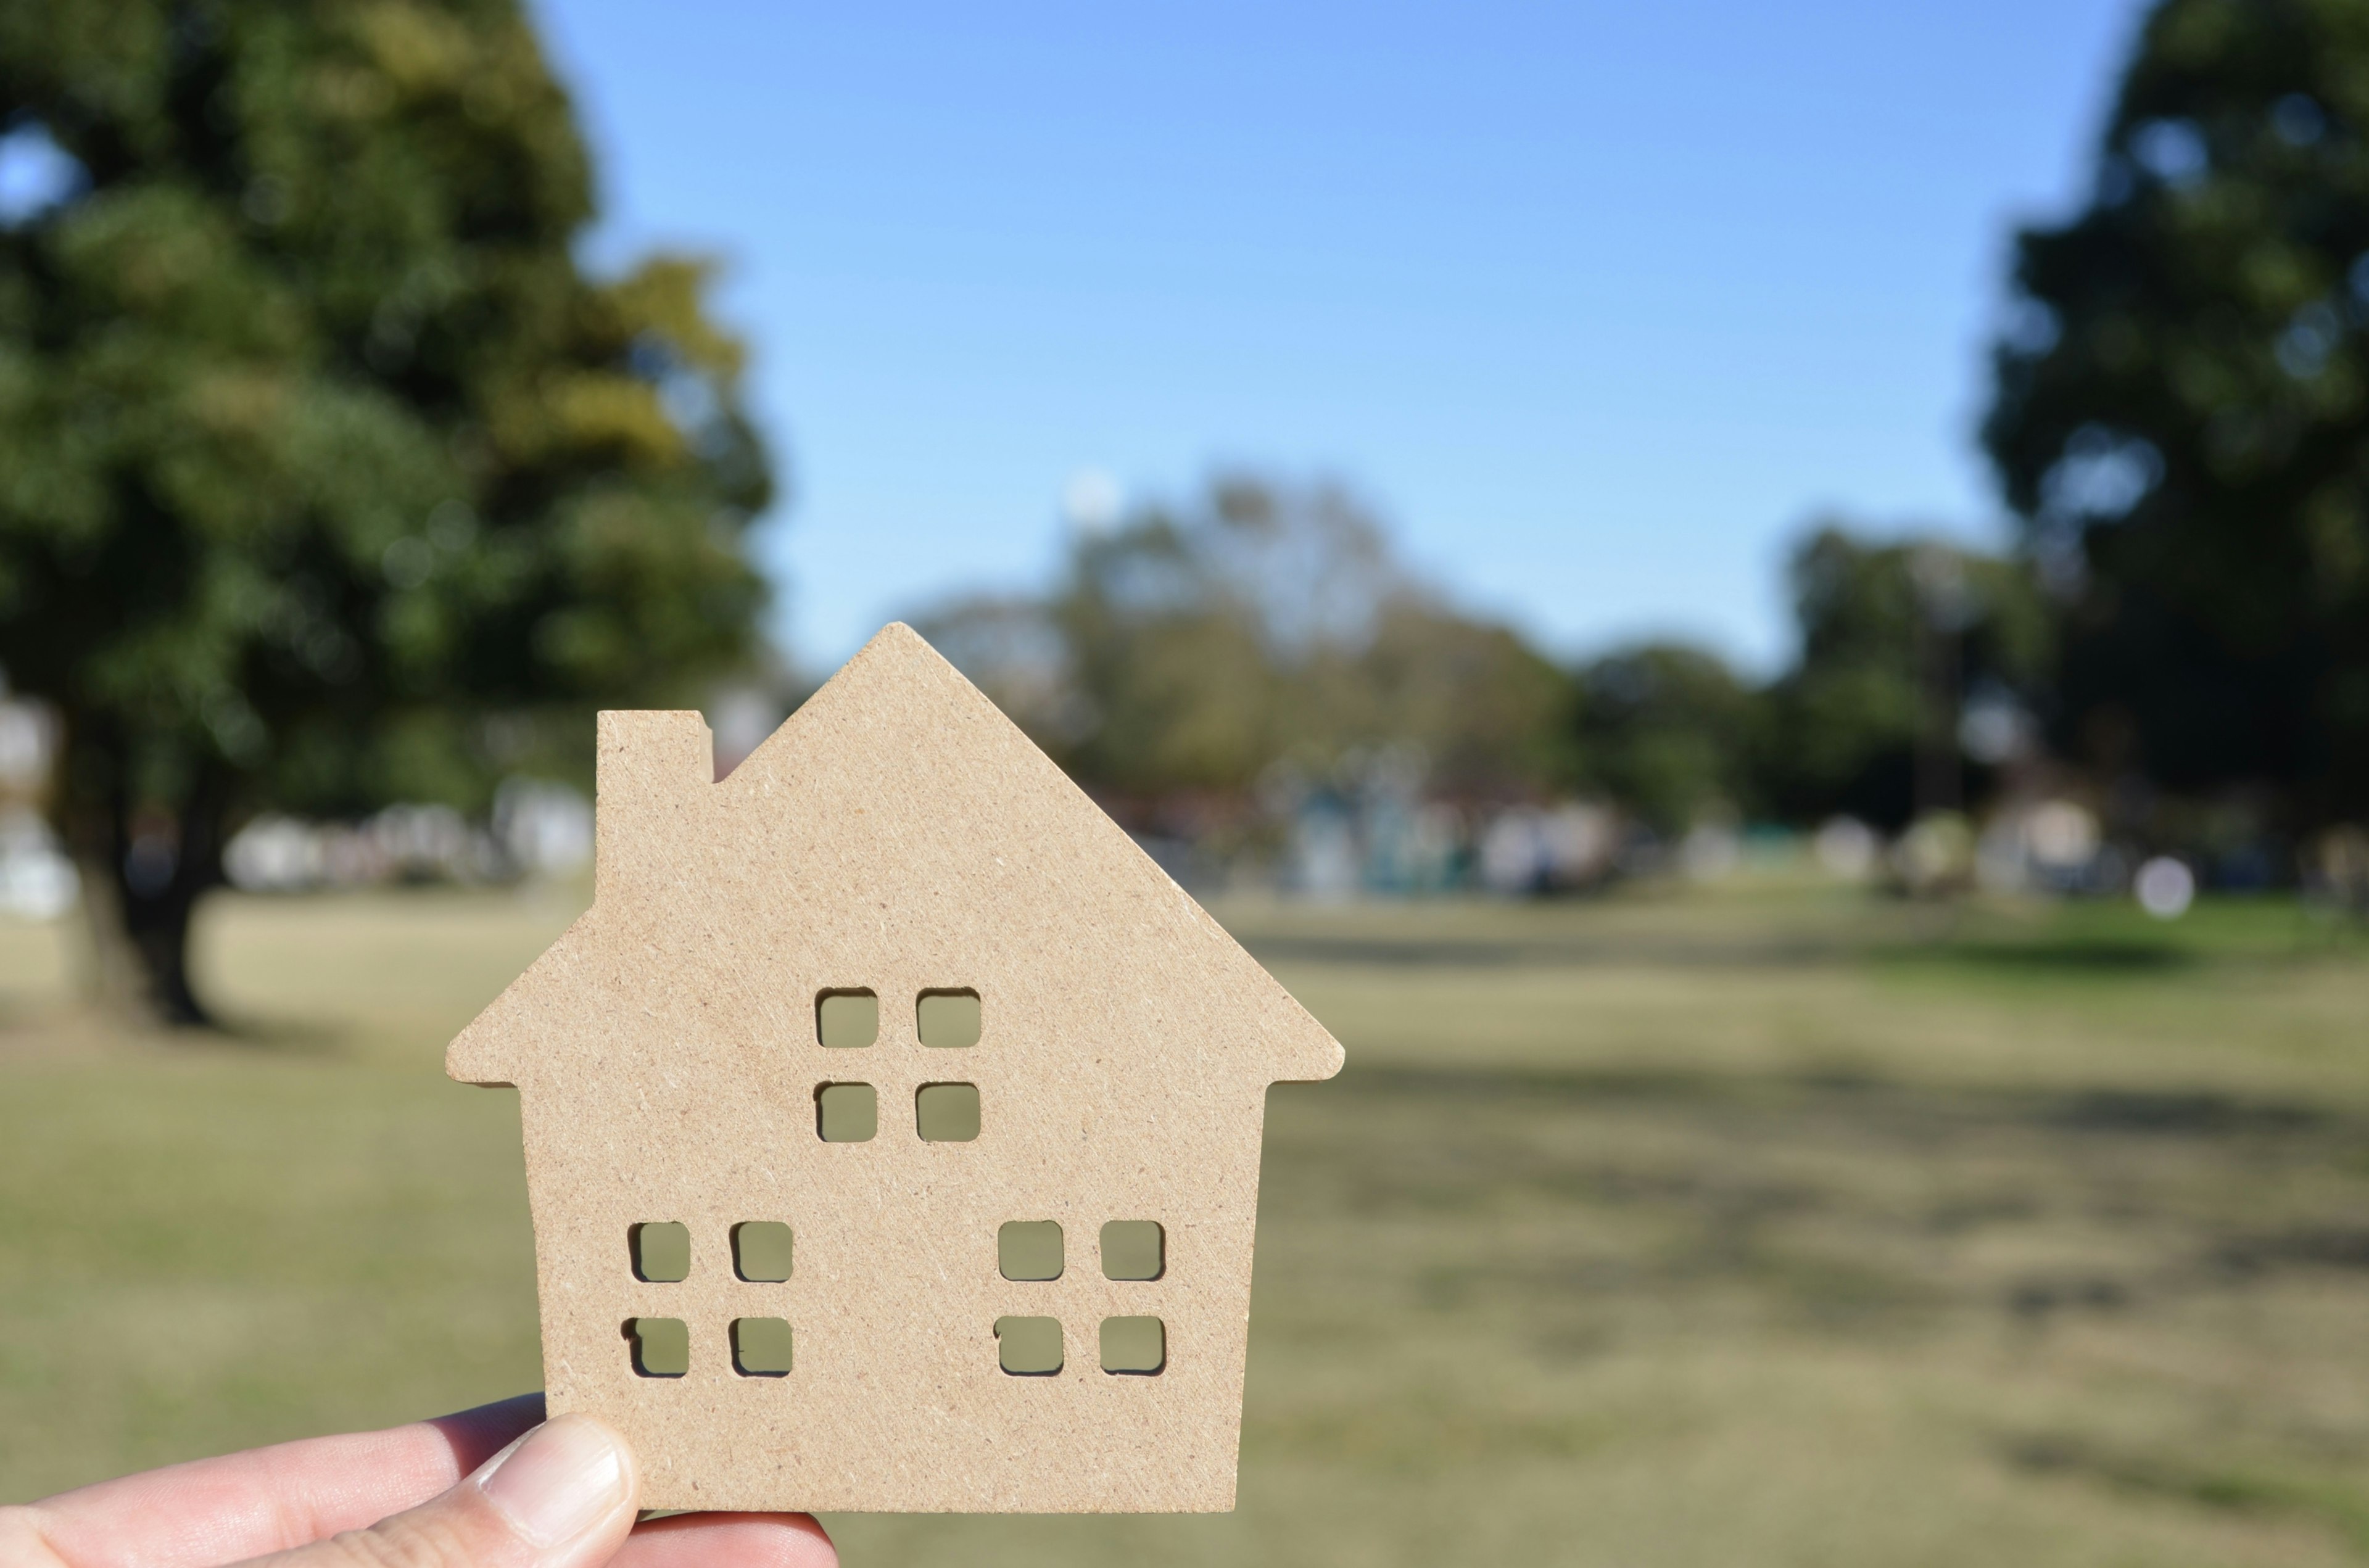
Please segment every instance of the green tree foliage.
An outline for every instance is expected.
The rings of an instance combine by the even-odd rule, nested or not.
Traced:
[[[1624,807],[1658,833],[1672,838],[1706,818],[1740,816],[1758,807],[1759,788],[1754,773],[1763,705],[1759,694],[1714,653],[1679,643],[1650,643],[1608,654],[1584,664],[1577,673],[1576,746],[1583,781],[1588,787]]]
[[[1351,498],[1330,486],[1294,488],[1240,475],[1220,477],[1189,508],[1150,507],[1108,532],[1078,535],[1062,582],[1049,598],[967,600],[924,619],[923,630],[1082,782],[1108,795],[1148,797],[1194,792],[1245,798],[1269,767],[1285,762],[1321,775],[1353,753],[1396,746],[1422,753],[1434,791],[1474,795],[1533,793],[1565,771],[1567,678],[1505,628],[1459,614],[1414,583],[1392,558],[1379,527]]]
[[[52,146],[66,175],[53,200],[0,228],[0,658],[11,681],[57,705],[68,733],[64,820],[96,911],[129,940],[118,957],[167,1017],[200,1017],[181,961],[190,907],[218,877],[223,833],[259,807],[349,813],[395,796],[478,804],[493,777],[539,745],[535,715],[658,698],[750,649],[762,587],[742,554],[743,529],[768,498],[768,464],[736,401],[741,349],[704,315],[700,265],[664,258],[613,282],[588,278],[571,250],[592,212],[589,167],[570,111],[515,0],[389,0],[303,7],[235,0],[0,0],[0,126],[18,147]]]
[[[2016,246],[2014,313],[1996,353],[1997,392],[1985,433],[2009,500],[2069,592],[2060,742],[2107,772],[2139,771],[2177,792],[2269,785],[2295,826],[2358,812],[2369,793],[2369,11],[2352,0],[2164,0],[2149,14],[2106,126],[2091,203],[2067,223],[2025,231]]]
[[[1641,644],[1560,671],[1505,627],[1458,613],[1411,578],[1368,515],[1343,492],[1230,475],[1184,507],[1149,506],[1111,530],[1077,534],[1063,578],[1047,596],[972,597],[920,618],[923,632],[1078,778],[1120,809],[1183,799],[1248,804],[1265,777],[1333,778],[1360,758],[1420,756],[1429,794],[1480,802],[1579,791],[1610,801],[1665,838],[1717,817],[1812,822],[1838,810],[1897,828],[1915,813],[1920,755],[1947,768],[1952,800],[1971,798],[1988,778],[1962,757],[1958,721],[1973,703],[2028,715],[2045,705],[2054,645],[2052,610],[2028,565],[1928,540],[1872,541],[1829,521],[1806,534],[1790,566],[1800,651],[1782,677],[1756,685],[1708,650],[1672,643]]]
[[[1789,569],[1801,644],[1794,665],[1768,690],[1758,770],[1767,804],[1782,818],[1804,822],[1841,810],[1891,828],[1906,822],[1918,807],[1919,752],[1948,769],[1947,794],[1963,800],[1968,781],[1963,773],[1957,733],[1963,701],[1969,693],[2030,707],[2042,701],[2050,667],[2053,632],[2050,610],[2027,566],[1928,541],[1871,544],[1831,523],[1814,529],[1797,548]]]

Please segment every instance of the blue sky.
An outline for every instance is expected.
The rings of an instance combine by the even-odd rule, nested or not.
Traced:
[[[1557,655],[1645,635],[1686,635],[1767,669],[1789,643],[1780,570],[1788,539],[1820,510],[1999,540],[1997,505],[1973,439],[2010,225],[2063,211],[2080,190],[2113,74],[2141,12],[2128,0],[1975,0],[1390,5],[1216,3],[1167,8],[1013,0],[992,6],[540,0],[547,39],[600,156],[605,218],[591,245],[604,265],[659,245],[713,251],[729,265],[719,304],[755,347],[753,401],[793,480],[761,549],[783,587],[777,632],[801,663],[824,671],[886,620],[966,589],[1041,583],[1060,555],[1063,491],[1080,472],[1106,472],[1131,497],[1185,492],[1215,464],[1345,478],[1386,516],[1407,554],[1468,607],[1509,618]]]

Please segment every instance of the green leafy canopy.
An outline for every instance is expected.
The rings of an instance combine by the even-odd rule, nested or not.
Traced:
[[[12,682],[54,702],[69,723],[75,799],[177,807],[209,786],[226,809],[359,810],[395,796],[477,803],[494,776],[544,744],[534,713],[662,698],[691,676],[747,656],[763,596],[742,537],[769,498],[768,463],[738,404],[741,349],[704,311],[704,264],[663,258],[618,280],[589,277],[574,249],[592,214],[590,171],[567,104],[513,0],[387,0],[350,6],[8,0],[0,5],[0,127],[19,145],[55,148],[56,198],[0,226],[0,660]]]
[[[2142,774],[2177,792],[2257,791],[2277,798],[2291,826],[2357,813],[2369,792],[2369,12],[2353,0],[2164,0],[2148,15],[2105,130],[2091,200],[2070,221],[2021,234],[2015,253],[2016,304],[1997,350],[1997,392],[1984,433],[2009,500],[2069,599],[2058,743],[2104,773]]]

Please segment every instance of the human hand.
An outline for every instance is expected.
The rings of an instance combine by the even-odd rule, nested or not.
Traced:
[[[155,1470],[60,1494],[29,1506],[0,1508],[0,1563],[8,1568],[209,1568],[235,1562],[256,1568],[836,1568],[836,1551],[810,1515],[692,1514],[635,1525],[640,1476],[624,1438],[591,1418],[572,1414],[546,1424],[539,1393],[384,1431],[310,1439]]]

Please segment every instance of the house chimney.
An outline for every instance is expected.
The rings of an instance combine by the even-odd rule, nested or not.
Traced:
[[[701,714],[694,711],[604,711],[598,714],[596,787],[596,887],[601,894],[680,863],[675,836],[694,830],[681,807],[715,784],[713,738]]]

